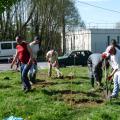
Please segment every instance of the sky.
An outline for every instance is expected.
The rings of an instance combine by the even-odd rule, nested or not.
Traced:
[[[89,25],[91,26],[95,26],[93,25],[100,27],[105,26],[109,27],[111,26],[111,27],[115,25],[115,23],[120,22],[120,0],[75,0],[76,6],[80,15],[82,19],[88,27]],[[91,6],[89,5],[92,5],[100,7],[111,10],[113,11],[110,11],[98,8]],[[117,12],[114,12],[115,11]]]

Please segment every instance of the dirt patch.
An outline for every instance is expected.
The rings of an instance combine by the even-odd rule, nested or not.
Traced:
[[[85,106],[94,106],[99,105],[103,103],[104,103],[104,99],[92,98],[83,98],[87,96],[84,95],[86,94],[80,93],[76,95],[78,96],[82,96],[78,98],[76,98],[75,94],[67,95],[67,94],[62,96],[63,100],[68,104],[72,105],[76,107]]]
[[[52,85],[53,85],[57,84],[54,82],[50,82],[43,80],[44,81],[40,81],[33,85],[33,87],[44,87]]]
[[[65,87],[64,90],[58,89],[48,89],[44,88],[47,87],[58,84],[72,84],[70,83],[77,85],[84,84],[85,82],[84,80],[76,81],[75,80],[76,76],[74,74],[70,74],[66,76],[64,76],[63,80],[61,80],[61,82],[58,82],[59,80],[58,81],[54,79],[60,79],[56,77],[56,74],[53,74],[51,78],[48,77],[47,72],[45,73],[40,72],[37,76],[38,80],[36,84],[32,85],[36,88],[39,87],[43,87],[42,92],[47,95],[51,96],[55,101],[63,101],[67,104],[69,105],[73,105],[73,107],[79,107],[84,106],[88,107],[88,106],[92,107],[103,104],[104,102],[105,104],[105,96],[103,90],[104,89],[97,89],[91,92],[89,91],[71,91],[70,88],[69,88],[65,90]],[[81,77],[79,78],[86,79],[87,79],[87,77]],[[65,78],[66,81],[64,81]]]
[[[91,106],[94,105],[92,106],[104,103],[104,100],[100,99],[90,99],[86,98],[78,99],[77,100],[73,98],[71,99],[67,99],[67,102],[72,104],[73,105],[78,107],[79,106]]]

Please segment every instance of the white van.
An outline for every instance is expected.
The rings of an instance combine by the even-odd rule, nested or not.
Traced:
[[[17,45],[16,41],[1,41],[0,44],[0,60],[12,58],[10,57],[14,57],[13,56],[16,52],[16,45]]]

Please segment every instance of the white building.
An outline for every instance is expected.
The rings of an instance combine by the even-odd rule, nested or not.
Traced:
[[[72,32],[70,32],[66,33],[66,51],[75,50],[89,50],[93,52],[104,52],[106,48],[111,42],[112,39],[115,39],[119,45],[120,41],[120,29],[95,29],[91,28],[93,29],[86,29],[78,31]]]

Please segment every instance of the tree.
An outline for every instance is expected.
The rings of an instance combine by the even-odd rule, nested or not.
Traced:
[[[9,9],[12,5],[16,3],[16,1],[19,1],[17,0],[0,0],[0,14],[4,12],[6,10],[4,9]]]
[[[82,22],[81,18],[78,13],[77,8],[76,10],[74,1],[68,0],[62,0],[62,5],[61,3],[62,7],[61,6],[62,10],[61,15],[62,21],[61,19],[62,23],[62,27],[63,41],[63,53],[67,52],[66,51],[66,41],[65,37],[66,29],[70,29],[74,27],[72,26],[78,26],[79,25],[81,27],[85,27],[85,25],[83,21]]]
[[[74,26],[84,26],[84,22],[81,19],[75,7],[74,2],[75,1],[69,0],[2,0],[2,2],[1,2],[4,7],[3,7],[1,16],[0,17],[1,21],[0,22],[1,34],[0,38],[5,40],[14,39],[14,38],[16,34],[20,34],[29,41],[32,40],[35,35],[40,35],[41,37],[42,42],[41,40],[42,49],[44,49],[44,52],[52,48],[61,48],[61,32],[62,32],[64,36],[63,38],[64,44],[64,48],[63,52],[65,52],[66,44],[65,37],[66,29],[71,28]],[[3,1],[10,2],[8,5],[10,7],[5,6],[5,2],[4,4]]]
[[[83,27],[85,26],[83,21],[81,19],[78,13],[78,12],[75,7],[74,1],[68,0],[43,0],[33,0],[33,4],[36,4],[37,2],[37,5],[35,5],[37,9],[35,10],[39,11],[37,13],[39,18],[36,19],[38,20],[37,22],[34,18],[33,21],[35,20],[36,21],[34,25],[35,26],[37,24],[42,26],[39,27],[41,32],[42,36],[44,36],[46,40],[45,43],[46,49],[48,49],[54,46],[55,48],[55,45],[54,44],[57,38],[55,36],[55,32],[61,32],[63,33],[63,49],[64,47],[63,52],[67,51],[64,49],[66,48],[65,33],[66,28],[68,27],[70,28],[76,25],[76,26],[78,25]],[[36,18],[36,15],[33,17]],[[50,32],[53,31],[54,31],[54,32]],[[52,35],[50,34],[53,33]],[[45,37],[46,36],[48,37]]]

